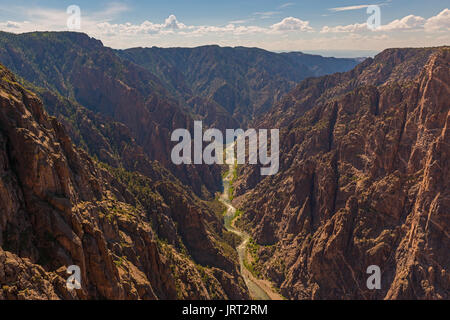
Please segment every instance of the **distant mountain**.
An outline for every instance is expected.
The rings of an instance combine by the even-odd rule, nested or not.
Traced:
[[[356,59],[344,59],[328,58],[296,52],[279,54],[256,48],[207,46],[193,48],[136,48],[116,51],[119,56],[145,68],[149,70],[164,82],[166,87],[177,97],[191,107],[193,111],[199,113],[204,116],[208,116],[213,107],[220,116],[226,111],[239,125],[246,124],[256,116],[261,115],[277,102],[300,81],[306,78],[350,70],[360,62]],[[197,107],[200,96],[209,107],[205,110]],[[220,124],[220,119],[211,122]]]
[[[412,49],[389,49],[364,62],[349,72],[308,79],[302,82],[267,113],[255,121],[257,127],[281,129],[280,171],[277,175],[260,178],[259,169],[253,166],[241,166],[235,186],[235,201],[244,212],[239,224],[253,235],[259,260],[252,268],[276,282],[284,296],[293,299],[449,299],[450,285],[450,237],[450,167],[450,47]],[[381,268],[381,290],[369,290],[366,285],[367,269],[371,264]]]

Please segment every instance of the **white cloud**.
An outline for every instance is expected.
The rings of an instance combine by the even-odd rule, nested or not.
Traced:
[[[327,9],[330,11],[335,12],[350,11],[364,9],[370,7],[371,5],[384,6],[388,6],[391,4],[392,0],[385,0],[384,2],[380,2],[376,3],[359,5],[347,6],[331,8]]]
[[[21,12],[30,21],[16,22],[12,21],[4,22],[0,22],[0,30],[19,33],[37,31],[67,31],[67,20],[69,16],[65,9],[56,9],[32,6],[25,7],[10,5],[7,9],[12,12]],[[81,24],[82,30],[79,31],[88,33],[92,30],[101,22],[107,22],[112,20],[125,11],[130,10],[127,6],[123,4],[112,2],[103,10],[86,14],[81,7]],[[2,6],[1,10],[6,10]]]
[[[314,29],[309,25],[309,21],[304,21],[297,18],[291,17],[289,17],[282,20],[282,21],[271,26],[271,29],[277,32],[292,31],[299,31],[303,32],[307,31],[311,31]]]
[[[397,19],[389,23],[390,24],[379,26],[381,27],[376,30],[379,31],[390,31],[409,30],[414,29],[423,28],[424,25],[426,20],[422,17],[413,15],[409,15],[401,19]]]
[[[355,6],[347,6],[343,7],[329,8],[328,10],[335,12],[348,11],[353,10],[357,10],[369,7],[369,5],[357,5]]]
[[[191,31],[184,33],[185,35],[194,34],[192,35],[219,34],[240,35],[249,34],[262,33],[266,33],[267,29],[255,26],[237,26],[233,24],[229,24],[221,27],[215,26],[208,26],[190,27]]]
[[[22,24],[18,22],[11,21],[8,21],[0,23],[0,29],[18,29],[20,28]]]
[[[164,25],[163,26],[164,29],[172,29],[174,30],[185,29],[186,27],[187,26],[182,23],[178,22],[178,21],[175,15],[170,15],[165,21]]]
[[[239,20],[235,20],[228,22],[231,24],[242,24],[250,22],[254,20],[255,19],[243,19]]]
[[[211,33],[236,35],[253,34],[268,34],[289,32],[293,31],[304,32],[313,30],[308,21],[304,21],[293,17],[284,18],[281,22],[274,24],[269,27],[250,26],[236,25],[239,23],[230,23],[224,26],[188,26],[178,21],[175,15],[170,15],[163,24],[156,24],[149,21],[146,21],[139,25],[135,25],[130,23],[120,24],[112,24],[105,22],[97,24],[97,32],[111,36],[115,34],[117,35],[124,34],[159,34],[178,33],[184,35],[198,35]]]
[[[377,29],[372,31],[379,32],[410,31],[426,31],[430,32],[441,31],[450,31],[450,9],[445,9],[437,15],[427,19],[420,16],[413,15],[409,15],[402,18],[394,20],[388,24],[382,25]],[[367,23],[355,23],[355,24],[336,26],[333,27],[325,26],[321,29],[321,33],[350,33],[367,32],[371,31],[367,27]]]
[[[437,15],[428,19],[424,26],[426,31],[450,31],[450,10],[447,8],[441,12]]]
[[[354,33],[359,32],[366,31],[370,30],[367,27],[367,23],[358,23],[349,25],[341,26],[337,26],[333,27],[325,26],[322,28],[321,33]]]

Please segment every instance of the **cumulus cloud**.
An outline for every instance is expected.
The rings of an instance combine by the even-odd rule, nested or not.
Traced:
[[[368,31],[367,23],[355,23],[357,24],[353,24],[342,26],[337,26],[333,27],[325,26],[322,28],[321,33],[353,33],[365,31]]]
[[[164,25],[163,23],[163,28],[166,29],[170,29],[177,30],[187,28],[185,27],[187,26],[182,23],[178,22],[178,21],[175,15],[170,15],[165,21]]]
[[[425,30],[430,31],[450,31],[450,9],[446,8],[436,16],[429,18],[425,24]]]
[[[420,16],[413,15],[409,15],[402,18],[394,20],[386,25],[382,25],[373,31],[378,32],[382,32],[405,31],[409,30],[442,31],[450,31],[450,9],[445,9],[437,15],[427,19]],[[355,23],[357,24],[344,25],[331,27],[329,26],[325,26],[321,29],[321,33],[351,33],[366,32],[370,31],[366,23]]]
[[[271,26],[271,29],[278,32],[289,31],[300,31],[302,32],[307,31],[311,31],[314,29],[309,25],[309,21],[304,21],[297,18],[291,17],[289,17],[282,20],[282,21]]]
[[[190,34],[194,35],[211,34],[218,34],[225,35],[223,34],[240,35],[249,34],[262,33],[267,32],[265,28],[254,26],[237,26],[234,24],[229,24],[225,26],[206,26],[190,27],[190,30],[184,33],[185,36]]]
[[[189,27],[179,21],[175,15],[171,15],[165,19],[164,23],[160,24],[154,23],[150,21],[144,21],[143,23],[139,24],[126,23],[122,24],[112,24],[108,22],[97,23],[91,30],[97,34],[103,34],[111,36],[116,35],[132,35],[147,34],[152,35],[161,34],[165,34],[183,31],[184,30],[193,29],[193,27]]]
[[[146,21],[139,25],[135,25],[130,23],[120,24],[113,24],[106,22],[97,24],[97,31],[103,34],[111,35],[118,34],[160,34],[177,33],[183,35],[190,35],[199,36],[197,35],[212,33],[237,35],[261,33],[262,34],[267,34],[289,32],[296,31],[300,32],[311,31],[314,29],[309,26],[309,22],[292,17],[285,18],[280,22],[267,27],[237,25],[234,23],[230,23],[224,26],[188,26],[179,22],[175,15],[170,15],[163,24],[158,24]]]
[[[413,15],[409,15],[401,19],[397,19],[389,23],[390,24],[379,26],[381,27],[376,30],[379,31],[390,31],[407,30],[423,28],[424,25],[426,21],[427,20],[422,17]]]

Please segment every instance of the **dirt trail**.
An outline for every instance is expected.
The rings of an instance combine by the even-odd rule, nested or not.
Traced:
[[[233,177],[233,173],[235,169],[235,164],[229,165],[229,170],[227,176],[223,179],[224,191],[220,198],[221,202],[228,208],[224,218],[225,226],[227,230],[234,233],[240,237],[243,241],[236,249],[238,253],[241,273],[249,290],[251,297],[256,300],[283,300],[283,297],[274,290],[270,282],[266,280],[257,279],[244,265],[244,260],[247,254],[247,245],[251,236],[235,227],[235,218],[236,208],[231,203],[229,195],[230,183]],[[234,144],[226,148],[227,153],[232,151],[234,148]]]

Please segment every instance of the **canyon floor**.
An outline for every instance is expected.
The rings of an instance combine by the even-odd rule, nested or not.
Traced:
[[[240,271],[243,278],[252,298],[256,300],[285,300],[273,287],[270,281],[257,278],[249,271],[245,265],[245,260],[248,257],[247,246],[251,238],[249,234],[235,226],[235,221],[240,217],[236,215],[237,209],[232,205],[230,197],[230,190],[235,170],[236,170],[236,164],[230,164],[226,175],[223,180],[224,190],[219,200],[227,207],[224,217],[224,223],[227,230],[234,233],[242,239],[241,243],[236,248],[239,257]],[[226,152],[234,152],[235,143],[227,147]]]

